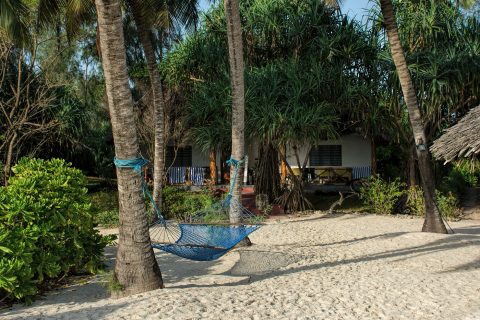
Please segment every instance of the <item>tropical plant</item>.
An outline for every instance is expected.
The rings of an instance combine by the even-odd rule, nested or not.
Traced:
[[[244,69],[243,47],[242,28],[240,16],[240,11],[239,0],[224,0],[224,8],[225,12],[229,62],[230,68],[230,79],[232,90],[232,122],[231,133],[232,139],[231,150],[232,158],[238,161],[242,161],[245,156],[245,137],[244,133],[245,127],[245,92]],[[239,207],[235,202],[240,203],[241,199],[242,170],[237,176],[235,173],[236,167],[232,165],[230,171],[230,177],[236,177],[233,193],[231,189],[233,203],[230,205],[230,222],[235,223],[240,222],[241,217]],[[243,164],[239,167],[244,167]]]
[[[360,197],[373,213],[388,215],[393,213],[393,210],[398,200],[403,194],[403,185],[398,178],[393,181],[385,181],[378,175],[372,177],[369,181],[368,186],[361,187],[360,192]]]
[[[46,281],[67,275],[72,272],[95,272],[103,266],[102,250],[110,239],[102,237],[95,228],[91,204],[87,195],[86,179],[80,170],[73,168],[63,160],[57,159],[46,160],[22,158],[13,169],[14,174],[6,187],[0,187],[0,300],[9,299],[31,299]]]
[[[142,183],[141,175],[130,168],[118,168],[117,173],[120,209],[119,215],[120,225],[117,258],[115,268],[115,278],[123,288],[117,295],[128,295],[155,289],[163,287],[162,277],[151,246],[148,228],[148,220],[143,200]],[[139,157],[139,147],[134,122],[132,96],[129,88],[122,27],[120,2],[116,0],[95,0],[96,6],[102,56],[102,64],[105,76],[106,90],[110,112],[116,155],[117,159],[135,159]]]
[[[416,151],[424,194],[426,211],[425,220],[422,231],[429,232],[447,233],[446,229],[435,201],[435,184],[432,166],[429,151],[427,146],[428,141],[423,122],[422,115],[417,98],[417,96],[409,70],[404,51],[401,44],[397,27],[393,5],[391,0],[380,0],[380,7],[382,12],[390,46],[393,60],[395,64],[403,94],[408,111],[409,118],[413,136],[413,141],[416,147]]]
[[[246,71],[246,120],[245,131],[250,139],[260,139],[260,145],[274,147],[274,153],[263,152],[258,156],[267,158],[263,163],[271,163],[271,157],[277,157],[287,142],[295,145],[308,147],[322,139],[335,136],[338,131],[349,130],[368,116],[369,106],[374,106],[376,82],[370,80],[374,78],[376,48],[369,45],[369,35],[361,30],[357,25],[324,6],[320,0],[296,1],[249,0],[240,2],[245,50]],[[162,72],[168,85],[176,88],[181,86],[190,120],[191,135],[195,140],[197,130],[211,138],[204,140],[219,143],[207,146],[205,150],[221,147],[226,136],[223,123],[230,120],[231,112],[227,107],[230,103],[228,70],[224,21],[224,10],[220,6],[206,14],[205,20],[198,31],[168,55],[162,66]],[[262,185],[261,179],[271,179],[272,175],[260,173],[274,172],[274,164],[270,170],[262,169],[256,172],[256,184]],[[265,181],[265,185],[279,185],[278,176],[276,181]],[[261,193],[269,193],[271,198],[278,193],[262,189]],[[301,207],[292,206],[288,209],[300,211]]]

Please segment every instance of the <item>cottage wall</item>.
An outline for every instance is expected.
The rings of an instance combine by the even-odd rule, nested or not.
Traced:
[[[341,145],[342,159],[342,167],[366,167],[371,165],[371,144],[370,139],[361,137],[361,135],[355,134],[343,136],[337,140],[322,141],[317,144],[320,145]],[[298,168],[297,161],[293,150],[291,146],[287,146],[287,160],[292,168]],[[301,165],[302,165],[309,149],[308,146],[299,147],[298,152],[299,154]],[[310,164],[308,160],[308,167]]]

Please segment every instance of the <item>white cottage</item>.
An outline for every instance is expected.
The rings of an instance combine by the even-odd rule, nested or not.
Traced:
[[[316,146],[302,146],[297,149],[297,155],[302,167],[305,161],[309,180],[314,183],[323,183],[346,182],[350,180],[367,177],[371,175],[372,152],[370,139],[357,134],[343,135],[337,140],[320,141]],[[202,185],[210,176],[210,160],[209,155],[196,146],[192,145],[178,148],[168,145],[166,152],[166,165],[168,172],[168,179],[170,184],[179,184],[190,183],[196,185]],[[258,143],[250,143],[246,148],[249,169],[254,168],[258,157]],[[300,171],[294,148],[287,146],[287,161],[297,175]],[[219,184],[221,177],[221,156],[219,152],[216,156],[217,175]],[[252,178],[246,175],[245,180],[248,184],[252,182]]]

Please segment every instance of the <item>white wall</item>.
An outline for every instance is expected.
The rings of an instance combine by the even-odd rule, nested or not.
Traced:
[[[371,166],[371,144],[369,139],[357,134],[352,134],[344,136],[337,140],[322,141],[317,144],[322,145],[336,145],[340,144],[342,147],[342,166],[347,167],[356,167]],[[209,167],[209,160],[208,153],[202,152],[202,150],[193,144],[192,149],[192,166],[197,167]],[[258,158],[258,143],[254,141],[245,145],[246,151],[249,158],[249,168],[252,168]],[[292,167],[298,167],[296,159],[293,150],[290,146],[287,146],[287,160]],[[302,165],[309,149],[307,146],[299,147],[300,164]],[[220,153],[217,153],[217,167],[220,167]]]
[[[352,134],[350,135],[343,136],[336,140],[322,141],[317,144],[320,145],[342,145],[342,166],[347,167],[356,167],[371,166],[371,144],[370,139],[366,139],[357,134]],[[289,146],[287,146],[287,161],[293,168],[298,167],[296,158],[293,149]],[[309,149],[308,146],[299,147],[298,151],[300,159],[300,164],[302,165]]]

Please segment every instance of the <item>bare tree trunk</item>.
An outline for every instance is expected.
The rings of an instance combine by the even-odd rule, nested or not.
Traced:
[[[418,160],[421,179],[425,197],[426,215],[422,231],[426,232],[447,233],[446,229],[435,201],[435,187],[433,171],[425,133],[421,114],[412,80],[408,68],[403,49],[401,45],[397,28],[393,6],[391,0],[380,0],[381,9],[386,27],[393,60],[396,67],[408,112],[414,138]]]
[[[119,296],[123,296],[147,291],[163,287],[162,277],[151,246],[146,211],[142,191],[142,175],[130,168],[117,168],[119,207],[119,228],[118,249],[114,272],[115,278],[122,287],[121,291],[115,294]],[[120,0],[95,0],[98,20],[100,42],[102,54],[102,65],[104,71],[109,108],[115,145],[115,154],[118,159],[131,159],[139,157],[139,148],[134,121],[133,103],[128,80],[120,4]]]
[[[232,92],[232,157],[237,160],[243,159],[245,154],[244,147],[244,113],[245,108],[244,85],[244,69],[243,52],[242,33],[240,15],[239,0],[224,0],[225,11],[227,26],[227,32]],[[243,172],[243,164],[237,175],[233,192],[233,200],[241,203],[241,187]],[[241,219],[239,208],[233,203],[230,208],[230,221],[237,224]],[[234,177],[235,167],[231,167],[230,174],[231,180]]]
[[[146,19],[143,14],[140,8],[140,4],[138,0],[130,1],[140,41],[141,41],[146,61],[150,79],[153,96],[154,118],[155,135],[154,150],[154,173],[153,199],[158,208],[161,208],[162,200],[162,188],[164,173],[164,123],[164,101],[160,74],[157,68],[155,52],[152,41],[151,33],[146,23]]]
[[[211,149],[209,152],[209,163],[211,184],[216,186],[217,182],[217,174],[216,155],[216,151],[215,149]]]
[[[8,181],[11,173],[12,160],[13,156],[13,150],[16,143],[17,136],[17,132],[14,132],[14,133],[8,145],[7,153],[6,154],[6,158],[4,166],[4,185],[6,186],[8,185]]]

